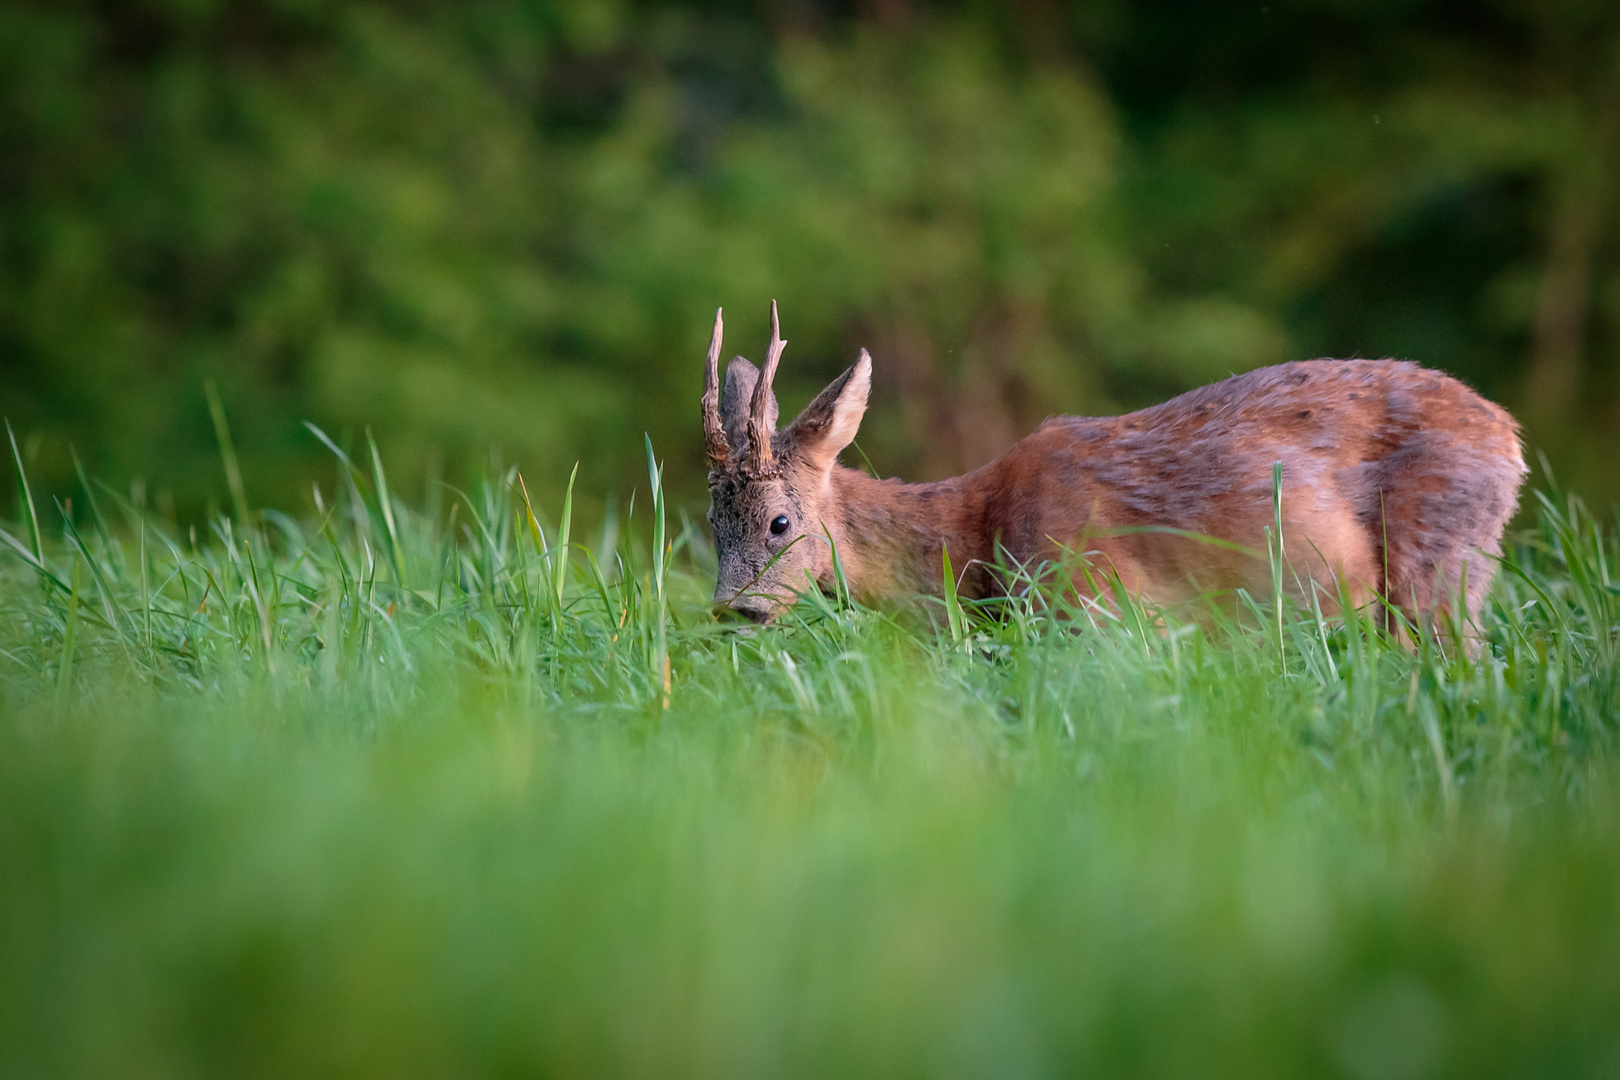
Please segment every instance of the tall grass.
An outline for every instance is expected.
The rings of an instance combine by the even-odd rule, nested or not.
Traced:
[[[1006,600],[878,612],[835,597],[809,596],[777,627],[742,633],[709,617],[713,555],[693,521],[666,506],[651,445],[648,488],[588,537],[573,517],[572,481],[555,525],[509,469],[425,512],[397,498],[369,441],[363,465],[318,431],[339,461],[339,483],[300,517],[253,507],[233,477],[230,511],[197,530],[159,519],[136,499],[85,477],[73,506],[36,507],[18,454],[18,507],[0,541],[0,1072],[9,1075],[1017,1075],[1610,1076],[1620,1069],[1620,825],[1611,758],[1620,685],[1620,547],[1576,499],[1538,493],[1535,527],[1513,541],[1471,653],[1429,636],[1402,648],[1360,615],[1338,620],[1274,593],[1189,623],[1120,598],[1098,606],[1030,584]]]

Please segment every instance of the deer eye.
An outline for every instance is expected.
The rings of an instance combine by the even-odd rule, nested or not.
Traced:
[[[779,535],[785,532],[789,528],[790,522],[787,516],[783,515],[779,515],[770,522],[770,532],[774,535]]]

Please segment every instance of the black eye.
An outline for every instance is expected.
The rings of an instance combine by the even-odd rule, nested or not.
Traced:
[[[784,515],[779,515],[771,521],[769,528],[772,535],[779,535],[785,532],[789,527],[790,523],[788,518]]]

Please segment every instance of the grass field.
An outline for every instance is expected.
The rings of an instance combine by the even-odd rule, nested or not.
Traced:
[[[712,559],[700,532],[646,491],[603,530],[581,537],[567,506],[530,507],[515,472],[416,510],[392,496],[370,450],[299,517],[251,508],[226,455],[232,510],[206,529],[180,530],[92,480],[74,493],[73,522],[24,493],[0,542],[0,1076],[1024,1076],[1609,1077],[1620,1075],[1620,798],[1613,759],[1620,686],[1620,551],[1614,533],[1565,496],[1537,495],[1533,527],[1516,537],[1471,659],[1429,642],[1405,651],[1366,627],[1256,602],[1225,625],[1164,625],[1132,606],[1088,613],[1039,594],[994,611],[873,612],[833,599],[802,603],[781,626],[744,635],[709,619]]]

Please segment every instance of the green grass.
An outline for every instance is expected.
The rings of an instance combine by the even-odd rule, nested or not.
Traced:
[[[1407,652],[1366,627],[1256,602],[1229,625],[1168,625],[1140,608],[1085,612],[1037,594],[992,613],[952,601],[928,616],[806,601],[780,627],[740,634],[708,618],[712,558],[699,531],[648,495],[588,538],[564,507],[554,528],[510,472],[423,514],[392,496],[372,452],[303,518],[252,508],[233,476],[233,512],[194,532],[160,521],[90,480],[67,517],[22,495],[0,551],[0,1072],[8,1076],[1267,1076],[1352,1077],[1613,1076],[1620,1072],[1620,801],[1612,759],[1620,678],[1620,548],[1574,500],[1541,496],[1535,527],[1515,541],[1471,658],[1428,641]]]

